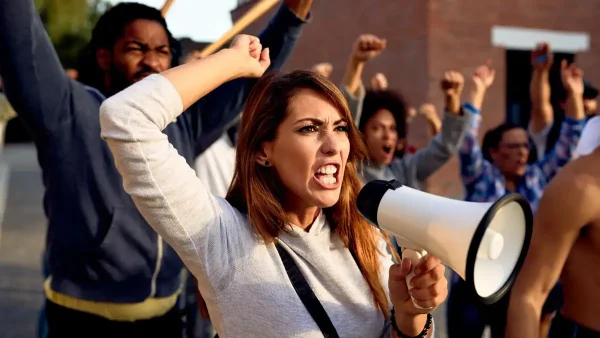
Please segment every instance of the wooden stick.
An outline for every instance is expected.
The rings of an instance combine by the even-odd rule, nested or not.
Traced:
[[[260,0],[257,4],[239,19],[235,23],[229,30],[216,41],[205,48],[201,53],[201,57],[205,57],[215,52],[230,40],[263,15],[271,9],[276,4],[281,0]]]
[[[170,8],[174,2],[174,0],[166,0],[165,3],[161,9],[161,13],[163,17],[166,17],[166,15]]]

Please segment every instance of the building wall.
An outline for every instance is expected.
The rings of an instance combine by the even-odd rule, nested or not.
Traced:
[[[600,2],[593,0],[567,1],[561,0],[515,0],[493,1],[469,0],[334,0],[320,1],[316,0],[314,5],[311,23],[306,26],[296,50],[287,64],[285,69],[310,68],[313,64],[326,61],[334,64],[333,81],[340,82],[348,55],[357,36],[363,33],[371,33],[388,39],[388,49],[365,68],[364,80],[368,81],[375,72],[383,72],[388,76],[390,87],[401,90],[411,104],[417,106],[426,101],[435,104],[441,114],[443,102],[439,81],[443,72],[452,69],[462,72],[468,82],[476,66],[491,58],[496,71],[496,81],[487,94],[483,107],[485,119],[482,132],[504,121],[506,114],[506,80],[505,49],[501,46],[492,46],[492,29],[494,25],[562,31],[587,32],[590,37],[590,50],[576,54],[576,62],[584,69],[586,78],[596,85],[600,85],[599,53],[600,49],[600,27],[597,23],[597,18],[600,13]],[[449,196],[459,196],[462,192],[462,186],[458,174],[458,162],[455,158],[431,178],[429,186],[431,192]],[[417,119],[411,129],[409,142],[418,146],[425,145],[429,139],[422,120]],[[272,14],[270,12],[246,31],[257,35]],[[252,1],[231,12],[234,21],[252,5]],[[470,83],[466,83],[465,93],[469,91]]]
[[[468,81],[476,64],[491,59],[496,70],[496,81],[487,93],[483,108],[484,114],[484,123],[481,135],[489,128],[504,121],[506,109],[506,79],[505,48],[492,46],[491,32],[494,25],[573,32],[587,32],[590,36],[590,51],[576,54],[576,62],[585,70],[585,76],[595,84],[600,84],[600,72],[598,60],[600,44],[600,29],[596,18],[600,11],[600,3],[593,0],[567,2],[563,0],[523,0],[481,1],[477,0],[441,1],[429,1],[429,70],[432,75],[439,74],[449,68],[455,68],[462,72]],[[457,173],[455,163],[451,163],[433,179],[432,186],[441,189],[442,193],[449,190],[453,192],[456,188],[447,177],[454,177]],[[431,81],[427,97],[433,102],[440,102],[441,96],[434,81]]]

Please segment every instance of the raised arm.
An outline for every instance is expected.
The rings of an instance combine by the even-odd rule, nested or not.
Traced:
[[[530,88],[531,103],[532,103],[529,129],[532,134],[538,134],[543,132],[549,128],[553,122],[553,108],[550,101],[550,94],[551,92],[549,78],[549,73],[553,60],[553,55],[549,43],[539,43],[531,53],[531,63],[533,70]]]
[[[598,215],[597,201],[598,191],[593,192],[597,187],[596,179],[586,174],[581,173],[589,170],[587,159],[581,159],[568,165],[548,186],[541,201],[535,218],[532,239],[527,256],[512,291],[507,321],[507,338],[534,337],[539,337],[539,332],[542,309],[547,297],[559,278],[566,260],[579,234],[582,227],[588,224],[590,220]]]
[[[585,117],[583,101],[583,92],[584,88],[583,79],[583,72],[573,64],[568,66],[565,59],[561,64],[561,76],[562,82],[567,94],[566,111],[565,119],[562,123],[559,137],[552,151],[535,164],[540,170],[543,179],[548,182],[555,176],[560,169],[571,160],[576,148],[583,130]]]
[[[196,108],[192,107],[191,112],[201,111],[201,119],[189,115],[189,118],[196,122],[198,135],[197,139],[196,153],[200,154],[219,138],[222,134],[238,116],[242,111],[246,99],[256,81],[255,79],[237,79],[221,86],[204,97],[198,104]],[[264,48],[269,48],[272,62],[268,71],[280,69],[290,56],[300,36],[302,27],[307,21],[313,0],[285,0],[265,29],[259,36],[260,41]]]
[[[380,55],[386,47],[386,40],[371,34],[363,34],[358,37],[353,46],[353,48],[348,60],[342,84],[340,88],[347,100],[356,125],[360,124],[360,120],[365,93],[365,89],[361,78],[364,69],[365,63]]]
[[[71,115],[69,102],[73,84],[64,72],[51,42],[36,11],[32,0],[0,0],[0,73],[3,79],[4,90],[10,102],[33,135],[34,139],[39,140],[70,119]]]
[[[445,164],[457,151],[468,127],[469,119],[464,115],[460,105],[460,97],[462,92],[464,80],[461,74],[457,72],[446,72],[441,82],[441,86],[444,93],[445,101],[445,112],[440,133],[431,140],[427,147],[421,149],[412,156],[405,159],[410,162],[409,166],[416,165],[417,178],[422,181],[426,179]]]
[[[463,143],[459,150],[460,168],[462,179],[465,185],[469,185],[477,181],[486,173],[490,173],[492,169],[492,165],[483,156],[482,151],[479,145],[478,134],[482,122],[481,109],[487,88],[493,83],[495,76],[495,71],[490,68],[490,62],[477,68],[472,78],[472,86],[467,98],[467,103],[463,104],[463,109],[471,114],[470,119],[470,124],[465,136]]]
[[[260,76],[269,65],[268,51],[261,52],[261,47],[256,38],[244,36],[236,38],[230,49],[223,50],[213,55],[169,70],[159,75],[152,75],[106,100],[101,107],[100,118],[102,136],[107,142],[114,157],[116,166],[123,178],[123,187],[132,197],[138,209],[147,221],[178,253],[197,277],[200,269],[218,273],[206,266],[216,254],[225,263],[233,250],[241,250],[238,245],[234,248],[228,247],[224,234],[239,230],[231,220],[236,220],[233,208],[224,200],[212,196],[183,158],[176,151],[162,132],[183,110],[223,83],[241,76],[252,77]],[[213,251],[220,249],[226,251],[219,255]],[[208,241],[213,254],[209,256]],[[218,268],[225,271],[226,265]],[[228,223],[226,228],[222,222]]]
[[[432,136],[436,136],[441,132],[442,126],[442,122],[438,114],[434,105],[430,103],[423,103],[419,108],[419,115],[425,118],[429,127],[431,137]]]

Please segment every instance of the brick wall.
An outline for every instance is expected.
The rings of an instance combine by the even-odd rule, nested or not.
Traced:
[[[484,104],[485,120],[482,132],[504,121],[506,112],[506,79],[505,52],[503,48],[491,46],[491,27],[495,25],[568,31],[589,32],[591,39],[591,51],[576,56],[577,62],[583,67],[587,78],[600,86],[599,54],[600,45],[600,27],[596,20],[600,12],[600,2],[593,0],[568,1],[562,0],[514,0],[492,1],[470,0],[326,0],[315,0],[311,24],[306,26],[296,50],[286,66],[286,70],[311,67],[315,63],[326,61],[334,65],[333,81],[340,82],[346,61],[354,41],[360,33],[372,33],[388,39],[388,50],[366,67],[364,78],[367,82],[375,72],[383,72],[388,76],[390,87],[400,90],[415,107],[426,101],[434,103],[441,114],[443,103],[438,81],[445,70],[454,69],[462,72],[468,82],[475,66],[491,58],[497,71],[495,84],[489,90]],[[455,197],[463,192],[458,173],[458,161],[454,159],[430,179],[429,190],[434,193]],[[418,146],[426,144],[429,140],[424,121],[417,119],[411,127],[409,142]],[[258,34],[275,10],[248,28],[247,33]],[[234,21],[257,1],[252,1],[231,12]]]

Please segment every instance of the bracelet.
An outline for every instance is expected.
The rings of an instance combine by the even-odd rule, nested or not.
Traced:
[[[425,338],[432,324],[432,317],[431,313],[427,313],[427,320],[426,322],[423,330],[419,335],[415,336],[408,336],[402,333],[399,329],[396,322],[395,317],[395,312],[394,308],[392,308],[391,313],[391,320],[392,326],[395,332],[399,338]]]

